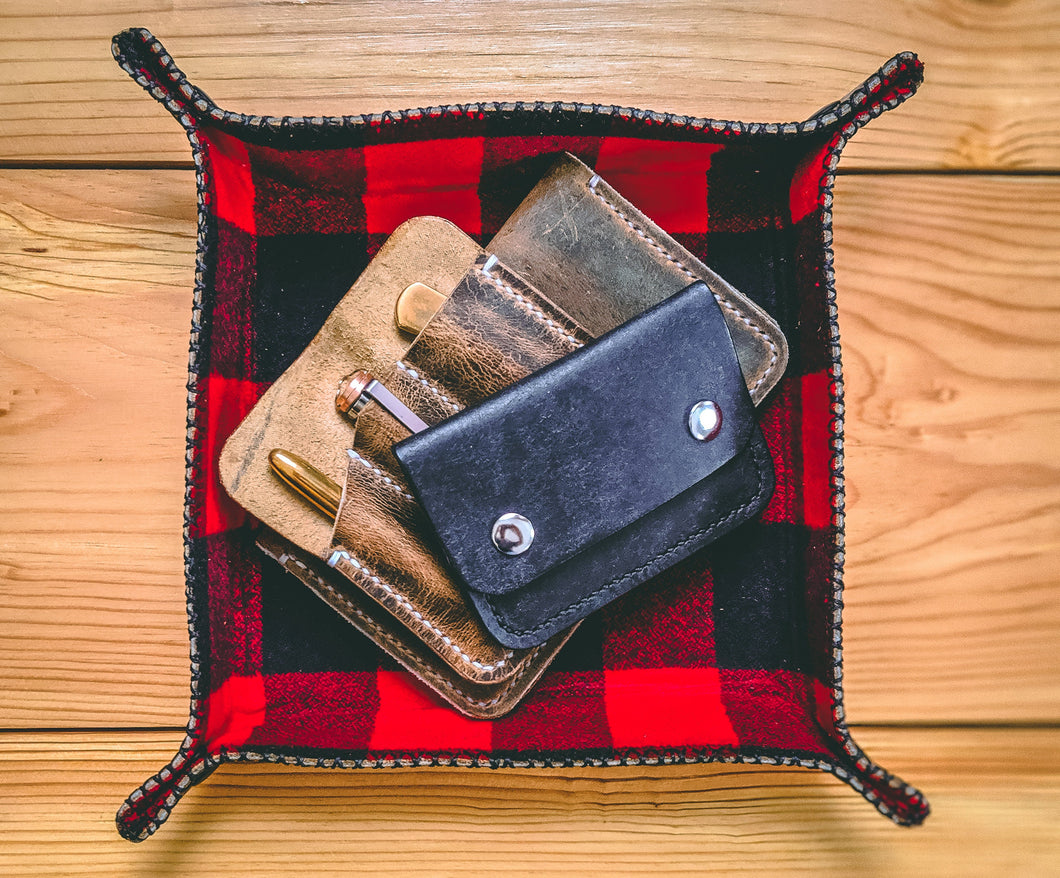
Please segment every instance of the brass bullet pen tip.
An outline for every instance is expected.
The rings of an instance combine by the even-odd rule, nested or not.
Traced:
[[[341,497],[341,487],[315,467],[296,454],[282,449],[273,449],[269,454],[270,465],[275,474],[290,487],[324,513],[333,519],[337,516]]]
[[[399,330],[414,335],[419,334],[446,300],[445,296],[437,290],[425,284],[417,282],[406,287],[397,298],[395,310],[395,323]]]

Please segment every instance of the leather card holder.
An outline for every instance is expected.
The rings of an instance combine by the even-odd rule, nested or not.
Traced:
[[[394,325],[396,295],[412,282],[425,282],[438,289],[452,290],[484,251],[449,222],[432,216],[409,220],[395,231],[332,313],[308,347],[269,388],[225,444],[220,457],[220,480],[229,494],[261,523],[255,537],[258,545],[347,620],[458,710],[475,717],[495,717],[512,710],[570,636],[564,631],[547,644],[523,650],[502,645],[487,631],[463,592],[447,573],[432,577],[416,566],[416,547],[434,538],[428,526],[423,536],[393,509],[401,498],[386,474],[350,452],[371,433],[352,424],[335,409],[335,392],[342,378],[361,367],[381,375],[407,353],[409,342]],[[338,517],[362,557],[351,553],[351,563],[329,567],[326,562],[336,551],[336,524],[290,490],[270,471],[269,451],[279,447],[305,458],[345,490]],[[380,557],[386,558],[386,578],[376,570],[366,574],[363,568]],[[363,505],[356,512],[349,502],[359,490]],[[375,441],[385,434],[390,425],[381,425]]]
[[[591,337],[558,308],[495,259],[484,254],[479,257],[400,359],[374,376],[394,397],[428,425],[439,425],[463,411],[485,404],[499,393],[591,342]],[[336,522],[328,563],[402,618],[416,607],[431,606],[434,618],[451,618],[450,608],[461,601],[470,607],[468,594],[446,560],[447,554],[424,508],[415,497],[394,451],[410,432],[375,401],[366,403],[357,416],[344,492]],[[576,624],[577,619],[555,631],[557,639]],[[422,635],[429,643],[440,639],[429,630]],[[475,617],[495,637],[486,620]],[[394,597],[395,592],[405,596],[410,604]]]
[[[773,493],[773,469],[721,307],[708,285],[698,281],[631,320],[479,403],[397,443],[392,449],[489,631],[508,647],[525,648],[539,644],[758,513]],[[515,515],[530,525],[514,553],[505,539],[505,517]]]

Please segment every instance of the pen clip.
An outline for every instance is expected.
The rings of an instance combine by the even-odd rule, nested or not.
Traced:
[[[335,405],[339,412],[352,419],[356,417],[369,401],[374,401],[385,411],[412,433],[417,433],[427,429],[429,425],[399,399],[387,388],[366,371],[360,370],[342,379],[335,400]]]

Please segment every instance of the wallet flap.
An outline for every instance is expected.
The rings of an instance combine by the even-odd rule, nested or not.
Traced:
[[[393,449],[457,570],[473,590],[493,594],[512,592],[674,498],[719,469],[744,447],[755,425],[753,408],[722,313],[710,289],[699,281],[636,318],[479,404],[399,443]],[[506,530],[504,515],[521,516],[516,531]]]

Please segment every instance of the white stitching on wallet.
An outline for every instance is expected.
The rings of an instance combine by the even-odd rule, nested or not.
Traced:
[[[443,393],[427,379],[417,371],[400,360],[396,362],[397,368],[407,374],[411,378],[419,382],[432,393],[436,396],[454,412],[461,412],[461,407]]]
[[[403,596],[348,551],[341,549],[333,551],[327,562],[329,566],[335,567],[340,559],[348,562],[372,583],[380,587],[390,595],[418,621],[439,638],[447,646],[467,663],[484,671],[492,671],[504,667],[513,654],[509,649],[505,651],[504,658],[491,666],[473,659],[454,643],[451,638],[435,626]]]
[[[521,305],[534,317],[576,348],[583,348],[583,343],[573,336],[567,333],[561,325],[550,318],[531,301],[517,292],[507,283],[489,272],[489,268],[496,262],[492,260],[477,270],[492,285],[501,292],[509,296]]]
[[[347,453],[351,459],[359,462],[376,476],[380,480],[397,493],[409,500],[415,502],[415,498],[400,487],[395,481],[379,468],[375,466],[352,449],[348,449]]]
[[[664,258],[675,265],[692,281],[702,280],[698,276],[654,239],[651,235],[642,229],[617,206],[596,189],[597,184],[602,180],[599,174],[592,176],[588,183],[589,190],[613,212],[636,234]],[[733,303],[713,292],[719,305],[734,314],[756,334],[764,339],[770,350],[770,361],[765,371],[752,386],[751,390],[757,390],[760,385],[764,383],[776,364],[779,357],[779,351],[774,341],[741,310]]]

